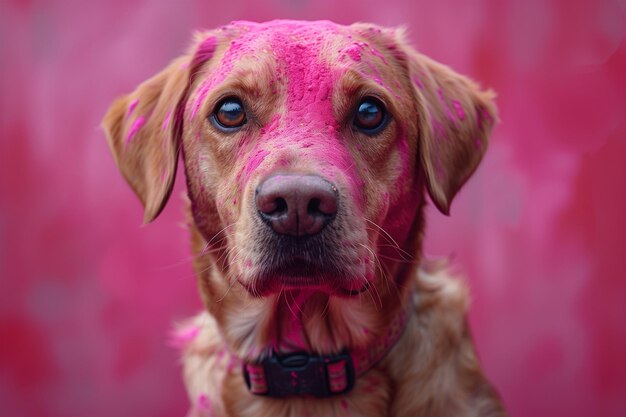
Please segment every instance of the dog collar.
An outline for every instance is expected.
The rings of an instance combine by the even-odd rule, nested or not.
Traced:
[[[338,354],[330,355],[321,355],[305,352],[300,352],[283,355],[279,355],[271,349],[264,359],[257,362],[247,362],[243,364],[243,374],[247,385],[251,393],[257,395],[280,398],[299,395],[310,395],[320,398],[329,397],[349,392],[354,386],[356,378],[364,374],[385,357],[402,336],[412,309],[412,302],[408,302],[406,308],[400,309],[392,321],[384,337],[376,339],[368,348],[353,350],[345,350]]]

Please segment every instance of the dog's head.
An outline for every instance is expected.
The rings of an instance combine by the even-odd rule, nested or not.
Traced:
[[[288,290],[304,289],[345,299],[377,286],[381,296],[397,294],[405,275],[412,272],[419,256],[425,189],[439,210],[447,214],[453,197],[474,171],[486,150],[488,137],[496,116],[491,92],[483,92],[470,80],[414,51],[403,39],[402,31],[361,24],[342,26],[327,22],[275,21],[263,24],[240,22],[199,35],[191,51],[113,105],[103,121],[109,142],[119,168],[145,206],[145,222],[153,220],[163,208],[172,189],[178,156],[182,152],[194,225],[213,259],[212,278],[224,281],[224,287],[263,298]]]

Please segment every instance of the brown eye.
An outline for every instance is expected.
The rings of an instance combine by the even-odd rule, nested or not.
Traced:
[[[230,97],[219,102],[211,118],[214,125],[222,131],[230,132],[238,129],[246,123],[246,115],[242,103],[238,98]]]
[[[384,126],[387,119],[384,106],[381,101],[373,97],[365,97],[358,105],[354,120],[354,124],[361,132],[368,134],[374,134],[379,132]]]

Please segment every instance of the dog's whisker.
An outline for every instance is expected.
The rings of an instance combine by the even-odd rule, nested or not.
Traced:
[[[330,308],[330,304],[331,300],[330,297],[327,297],[327,300],[324,307],[321,312],[320,317],[321,319],[325,319],[326,315],[329,314]]]
[[[202,253],[206,252],[204,251],[209,248],[214,239],[223,234],[224,236],[219,239],[218,243],[222,241],[224,238],[228,237],[228,234],[224,234],[225,231],[231,227],[235,226],[236,224],[237,223],[232,223],[230,224],[229,224],[213,235],[213,237],[208,241],[206,243],[202,252]]]
[[[377,255],[372,249],[361,243],[357,244],[362,247],[368,251],[372,257],[374,262],[375,262],[382,277],[386,280],[385,272],[384,271],[382,265],[379,260]]]
[[[183,258],[182,259],[171,264],[157,267],[155,267],[155,271],[160,271],[172,269],[186,265],[209,254],[215,253],[221,250],[220,248],[216,248],[211,250],[207,250],[208,246],[207,247],[207,243],[200,252]],[[223,237],[220,241],[224,239]]]
[[[299,317],[292,308],[287,298],[287,292],[282,292],[282,294],[284,294],[285,303],[294,318]],[[294,300],[293,300],[294,302],[296,301]]]
[[[383,259],[399,263],[404,264],[416,264],[417,262],[416,260],[412,260],[402,259],[391,257],[386,255],[378,254],[377,256],[382,259]]]
[[[217,303],[219,303],[223,301],[237,282],[237,278],[233,274],[229,272],[227,275],[227,282],[231,281],[230,282],[230,284],[227,288],[224,294],[218,299],[214,301]]]
[[[409,259],[413,259],[413,255],[412,255],[401,248],[399,245],[387,231],[383,228],[374,222],[366,218],[365,220],[372,225],[376,227],[376,230],[368,227],[366,228],[373,231],[378,231],[382,232],[382,236],[389,242],[392,244],[388,245],[383,245],[377,244],[377,247],[391,247],[397,250],[400,254],[405,256]]]
[[[232,247],[227,249],[215,262],[216,265],[219,265],[221,261],[221,268],[219,269],[224,270],[226,267],[226,262],[229,260],[232,253],[235,252],[241,251],[241,248],[237,247],[238,246],[234,246]],[[232,261],[228,263],[232,264]]]
[[[297,302],[293,293],[291,293],[292,302],[295,304],[296,308],[299,312],[301,315],[303,312],[298,302]]]
[[[394,281],[389,278],[389,271],[387,271],[386,266],[380,262],[379,255],[370,250],[370,252],[373,256],[381,275],[381,279],[385,282],[387,293],[389,293],[392,287],[398,297],[400,297],[400,291]],[[375,287],[376,291],[379,290]],[[378,294],[378,295],[380,299],[380,295]],[[370,248],[365,248],[368,249]]]

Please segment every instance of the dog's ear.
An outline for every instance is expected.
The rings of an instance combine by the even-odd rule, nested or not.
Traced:
[[[479,86],[467,78],[415,51],[409,47],[409,66],[418,101],[420,139],[419,148],[421,163],[427,182],[428,191],[434,203],[443,214],[449,214],[450,206],[455,195],[476,169],[486,150],[490,133],[497,118],[496,107],[494,102],[495,94],[491,91],[482,91]]]
[[[119,169],[144,206],[144,223],[150,222],[157,217],[165,205],[173,187],[181,140],[183,115],[192,80],[191,74],[196,74],[201,66],[212,57],[216,46],[215,38],[204,34],[197,34],[196,43],[189,53],[175,60],[165,69],[157,75],[141,84],[134,92],[115,101],[105,116],[102,123],[106,134],[109,146]]]
[[[148,223],[158,216],[168,199],[173,186],[178,156],[179,139],[173,130],[171,121],[177,105],[186,88],[188,76],[186,68],[187,58],[183,57],[176,60],[160,73],[143,83],[132,93],[116,100],[108,111],[103,120],[103,125],[109,146],[119,169],[144,206],[144,223]]]

